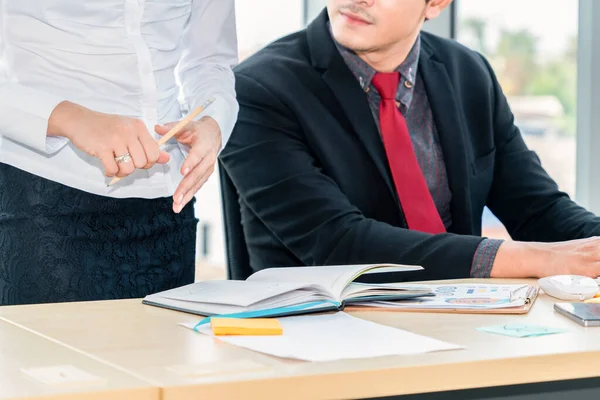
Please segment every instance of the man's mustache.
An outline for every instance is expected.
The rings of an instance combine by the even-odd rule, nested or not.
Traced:
[[[374,23],[374,18],[366,12],[365,11],[364,9],[357,5],[352,3],[347,5],[341,6],[338,9],[339,12],[343,12],[346,11],[359,16],[369,23]]]

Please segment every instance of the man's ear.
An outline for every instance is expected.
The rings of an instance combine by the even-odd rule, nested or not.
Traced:
[[[435,18],[447,7],[451,4],[453,0],[429,0],[426,6],[425,12],[424,16],[426,20],[429,20]]]

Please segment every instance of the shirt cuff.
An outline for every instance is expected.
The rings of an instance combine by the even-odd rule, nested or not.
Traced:
[[[200,113],[194,120],[197,121],[205,117],[209,117],[213,118],[219,127],[221,134],[221,150],[224,148],[230,136],[237,118],[238,108],[237,101],[234,101],[236,105],[232,107],[223,96],[216,95],[212,104]],[[189,154],[190,146],[179,143],[179,147],[186,159]],[[197,107],[203,103],[193,106]]]
[[[65,137],[60,137],[48,136],[46,139],[46,148],[45,152],[48,154],[52,154],[56,152],[66,145],[68,143],[69,139]]]
[[[475,253],[470,274],[471,277],[476,278],[489,278],[498,249],[503,242],[503,240],[491,239],[484,239],[479,245]]]
[[[224,148],[233,130],[237,117],[239,107],[236,99],[230,96],[216,95],[212,97],[216,100],[196,118],[200,119],[206,116],[213,118],[219,126],[221,133],[222,144],[221,149]]]
[[[56,106],[62,102],[63,98],[47,93],[34,90],[17,84],[8,83],[2,85],[1,89],[6,99],[1,100],[3,110],[0,125],[0,134],[16,142],[46,154],[52,154],[68,143],[68,139],[63,137],[53,137],[47,136],[48,124],[49,119]]]

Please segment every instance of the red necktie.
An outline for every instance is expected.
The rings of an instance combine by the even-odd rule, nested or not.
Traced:
[[[396,103],[395,98],[400,79],[399,73],[377,73],[372,79],[373,84],[381,96],[380,111],[380,127],[387,156],[393,178],[400,201],[409,229],[435,234],[445,232],[445,228],[436,207],[416,158],[406,122]]]

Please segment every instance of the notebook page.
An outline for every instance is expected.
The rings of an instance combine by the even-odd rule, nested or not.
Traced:
[[[255,273],[246,280],[249,281],[276,282],[290,282],[319,285],[329,292],[333,299],[340,301],[342,300],[342,293],[348,283],[352,281],[362,273],[377,266],[375,265],[366,265],[316,266],[288,267],[264,269]],[[390,264],[382,268],[378,268],[368,273],[379,273],[388,272],[409,271],[423,269],[419,266],[410,266],[394,265]]]
[[[320,286],[329,293],[337,301],[341,300],[341,294],[347,282],[362,271],[371,266],[359,265],[350,265],[346,266],[313,266],[295,267],[273,268],[265,269],[257,272],[248,278],[247,281],[272,282],[288,282],[301,283],[306,285],[315,284]]]
[[[305,299],[301,304],[289,299],[280,301],[276,304],[262,305],[259,302],[251,307],[244,307],[228,305],[185,301],[159,297],[155,295],[147,296],[144,300],[145,304],[168,308],[176,310],[205,316],[222,315],[232,315],[232,314],[264,312],[269,316],[270,312],[286,314],[299,307],[299,310],[308,311],[314,309],[331,309],[332,304],[315,294]],[[249,316],[237,316],[240,318],[249,318]]]
[[[301,289],[310,289],[309,285],[302,282],[277,282],[253,281],[216,280],[198,282],[157,294],[158,296],[171,299],[192,302],[231,305],[241,307],[248,307],[256,303],[269,299],[274,299],[278,296]],[[305,291],[306,296],[310,295],[310,291]]]
[[[353,299],[363,297],[377,296],[396,295],[400,294],[422,296],[432,293],[430,289],[414,287],[415,288],[404,288],[377,284],[375,285],[351,282],[343,291],[342,296],[344,300]]]

